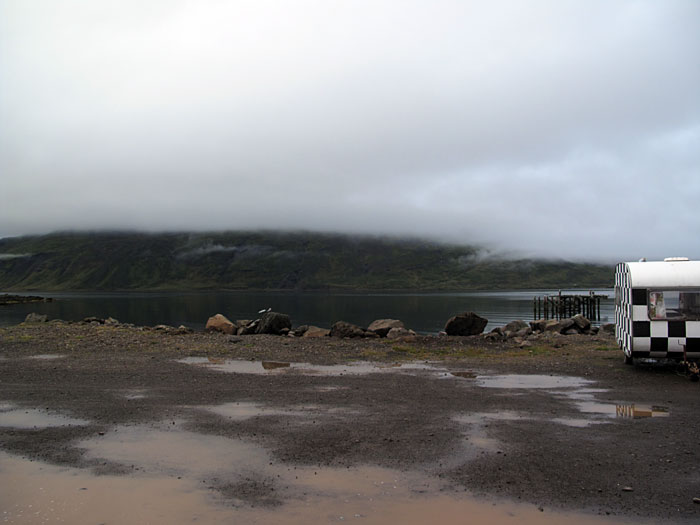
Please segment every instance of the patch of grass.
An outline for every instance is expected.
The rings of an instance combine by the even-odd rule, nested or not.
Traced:
[[[606,352],[615,351],[619,351],[619,348],[614,346],[598,346],[593,349],[593,350],[597,351]]]

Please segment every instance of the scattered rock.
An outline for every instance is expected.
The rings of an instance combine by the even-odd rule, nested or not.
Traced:
[[[181,325],[174,331],[179,335],[181,335],[190,334],[194,332],[194,330],[190,328],[183,325]]]
[[[549,332],[553,332],[563,334],[575,324],[572,319],[564,319],[560,320],[550,320],[545,323],[544,331]]]
[[[634,490],[633,488],[629,486],[626,486],[622,488],[622,491],[627,492],[632,492]]]
[[[581,314],[577,314],[571,318],[574,323],[580,332],[583,332],[589,330],[591,326],[591,321],[585,317]]]
[[[291,328],[291,321],[289,315],[276,312],[265,312],[262,316],[255,330],[256,335],[257,334],[286,335]]]
[[[84,323],[92,324],[93,323],[100,324],[104,324],[104,319],[92,316],[88,317],[85,317],[83,320]]]
[[[613,323],[605,323],[607,324],[603,324],[600,328],[603,332],[611,334],[615,334],[615,324]]]
[[[257,327],[260,321],[259,319],[257,320],[249,321],[246,325],[242,326],[237,329],[237,335],[251,335],[256,333]]]
[[[520,320],[514,320],[505,325],[502,329],[503,331],[518,332],[525,328],[530,328],[530,325],[524,321]]]
[[[516,332],[515,333],[516,337],[525,338],[529,336],[533,333],[532,329],[526,324],[525,326]]]
[[[108,317],[108,318],[104,320],[104,324],[107,325],[115,326],[120,324],[120,322],[116,319],[112,317]]]
[[[331,337],[350,338],[379,337],[375,332],[369,332],[358,326],[344,321],[338,321],[331,327],[330,334]]]
[[[389,339],[401,339],[405,340],[408,338],[415,338],[416,334],[413,330],[407,329],[403,327],[394,327],[387,333],[386,337]]]
[[[449,319],[445,326],[445,332],[451,336],[464,336],[477,335],[482,333],[488,323],[488,320],[472,312],[465,312]]]
[[[400,328],[405,329],[404,324],[400,320],[390,319],[380,319],[372,322],[369,326],[367,330],[373,332],[377,334],[381,337],[386,337],[391,330],[395,328]]]
[[[545,319],[537,319],[539,320],[532,321],[529,323],[531,328],[536,332],[543,332],[545,328],[545,327],[549,320]]]
[[[216,314],[208,319],[205,328],[208,331],[215,331],[223,333],[230,335],[235,335],[236,331],[236,328],[234,324],[222,314]]]
[[[486,334],[483,334],[483,338],[490,341],[500,341],[504,339],[506,337],[499,331],[492,331]]]
[[[36,323],[47,322],[48,320],[48,316],[44,314],[39,314],[32,312],[27,315],[24,322],[31,323]]]
[[[330,334],[330,330],[313,326],[308,326],[301,337],[309,338],[313,338],[328,337]]]
[[[301,325],[291,331],[291,335],[295,336],[296,337],[302,337],[306,332],[309,328],[309,326],[307,325]]]

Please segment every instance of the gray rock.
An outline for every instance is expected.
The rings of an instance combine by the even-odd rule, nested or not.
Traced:
[[[482,333],[488,323],[488,320],[472,312],[465,312],[449,319],[445,326],[445,332],[451,336],[464,336],[477,335]]]
[[[526,325],[515,333],[516,337],[525,338],[529,336],[533,333],[532,329],[528,326]]]
[[[360,327],[344,321],[338,321],[331,327],[330,334],[331,337],[348,338],[361,338],[366,337],[366,331]],[[373,332],[369,332],[375,336],[378,336]]]
[[[605,323],[607,324],[603,324],[600,328],[603,332],[610,334],[615,334],[615,324],[613,323]]]
[[[517,332],[524,328],[528,328],[531,326],[524,321],[520,320],[514,320],[505,325],[502,330],[506,331]]]
[[[386,334],[386,338],[391,339],[397,339],[414,338],[417,334],[412,330],[407,329],[403,327],[394,327]]]
[[[254,320],[243,326],[237,329],[237,335],[251,335],[256,333],[256,330],[260,320]]]
[[[292,330],[292,335],[298,337],[302,337],[309,328],[310,328],[309,325],[302,325]]]
[[[582,332],[590,329],[591,325],[591,321],[582,315],[578,314],[571,318],[574,322],[578,329],[578,330]]]
[[[104,324],[107,325],[115,326],[120,324],[120,322],[116,319],[112,317],[108,317],[108,318],[104,320]]]
[[[551,320],[547,321],[544,327],[544,331],[549,332],[553,332],[562,334],[575,325],[574,321],[571,319],[563,319],[561,320]]]
[[[30,323],[34,323],[47,322],[48,318],[48,316],[44,314],[39,314],[32,312],[27,315],[24,322]]]
[[[330,334],[330,330],[321,328],[314,326],[309,326],[305,331],[302,336],[306,338],[313,338],[328,337]]]
[[[400,320],[390,319],[380,319],[372,322],[369,326],[367,330],[373,332],[377,334],[381,337],[386,337],[391,330],[395,328],[405,328],[405,326]]]
[[[259,323],[256,328],[255,333],[258,334],[285,335],[288,333],[291,328],[291,321],[289,315],[275,312],[267,312],[262,315]]]
[[[542,319],[538,319],[540,320],[531,321],[529,324],[533,331],[539,332],[543,332],[545,329],[546,325],[549,321],[550,320]]]
[[[504,339],[504,335],[499,332],[495,331],[491,331],[491,332],[482,335],[483,338],[490,341],[500,341]]]

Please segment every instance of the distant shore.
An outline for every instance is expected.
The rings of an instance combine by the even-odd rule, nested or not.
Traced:
[[[45,302],[51,302],[54,300],[50,297],[34,296],[18,295],[4,294],[0,294],[0,305],[10,305],[30,303]]]

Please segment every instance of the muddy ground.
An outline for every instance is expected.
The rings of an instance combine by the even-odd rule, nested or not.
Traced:
[[[0,328],[0,416],[20,412],[37,417],[37,425],[0,424],[0,446],[6,453],[51,464],[86,469],[95,474],[131,475],[137,470],[158,467],[135,463],[88,447],[124,430],[173,428],[208,439],[226,437],[258,445],[269,453],[269,464],[288,471],[295,468],[376,466],[403,472],[419,472],[436,481],[434,491],[495,496],[534,504],[543,509],[578,510],[589,514],[678,523],[700,521],[700,485],[698,404],[700,387],[668,366],[626,366],[611,335],[542,336],[526,349],[509,342],[488,342],[479,337],[419,337],[411,341],[314,339],[196,333],[175,335],[147,328],[54,322]],[[244,475],[221,473],[198,481],[235,506],[273,507],[285,504],[294,494],[271,469],[248,469]],[[41,416],[71,418],[81,424],[41,424]],[[375,363],[354,368],[347,364],[356,361]]]

